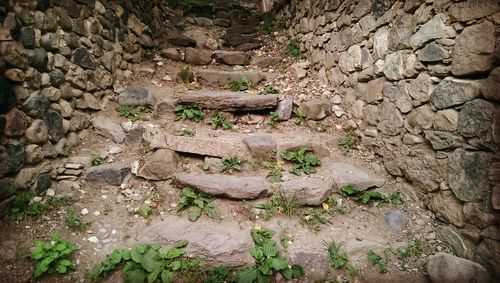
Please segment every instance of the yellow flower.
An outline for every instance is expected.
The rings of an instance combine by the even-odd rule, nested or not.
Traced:
[[[330,207],[329,206],[327,203],[323,203],[322,206],[325,211],[328,211]]]
[[[255,228],[255,229],[259,231],[263,229],[262,228],[260,225],[256,225]]]

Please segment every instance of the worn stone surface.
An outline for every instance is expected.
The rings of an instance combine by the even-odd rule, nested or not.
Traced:
[[[216,138],[190,137],[167,135],[166,138],[166,148],[179,152],[190,153],[194,154],[218,157],[231,156],[238,156],[240,157],[251,156],[247,147],[242,141],[235,142],[234,139]]]
[[[466,203],[463,208],[463,212],[465,216],[468,221],[476,226],[481,229],[483,229],[491,225],[495,225],[498,221],[498,217],[493,213],[489,213],[484,211],[482,203]]]
[[[451,68],[452,73],[457,76],[469,75],[488,71],[493,68],[495,45],[495,28],[493,24],[487,20],[479,24],[467,27],[463,30],[461,34],[457,36],[454,48],[453,58]]]
[[[8,137],[21,136],[25,133],[27,126],[26,118],[24,113],[16,108],[13,108],[12,110],[7,113],[4,117],[5,119],[5,123],[3,129],[3,134]],[[0,131],[1,135],[2,131]]]
[[[154,106],[156,103],[156,97],[147,89],[141,86],[128,86],[118,97],[118,101],[119,105],[131,106],[144,105],[150,105]]]
[[[270,160],[275,158],[276,152],[276,142],[271,135],[252,135],[254,136],[249,136],[243,139],[243,141],[248,147],[253,158],[255,158],[258,160]]]
[[[456,32],[454,28],[445,24],[445,14],[437,14],[428,22],[421,26],[419,30],[411,37],[410,42],[411,46],[415,49],[422,47],[425,43],[429,41],[434,39],[447,38],[451,38],[456,36]]]
[[[452,191],[446,190],[448,191],[440,191],[439,193],[435,194],[430,203],[429,207],[436,215],[439,219],[443,221],[454,225],[458,227],[463,227],[466,221],[465,217],[462,211],[462,205],[460,201],[456,198]]]
[[[437,253],[437,254],[430,256],[427,263],[426,268],[430,278],[433,283],[452,283],[483,282],[485,283],[490,282],[487,270],[480,264],[445,253]]]
[[[495,106],[487,101],[478,99],[465,103],[458,115],[457,129],[460,134],[466,137],[474,137],[474,136],[482,138],[486,136],[490,133],[493,120],[495,113]]]
[[[450,57],[449,52],[444,48],[442,46],[433,42],[429,44],[428,44],[418,52],[417,53],[417,59],[422,62],[437,62]]]
[[[103,135],[104,137],[112,139],[115,143],[122,143],[125,138],[125,133],[120,124],[116,122],[112,119],[107,117],[94,117],[92,120],[93,127],[97,130],[99,134]]]
[[[82,68],[94,70],[96,68],[96,64],[95,62],[90,55],[85,47],[78,47],[73,54],[73,61]]]
[[[472,81],[450,78],[446,78],[441,81],[431,94],[430,98],[432,103],[436,108],[441,109],[448,108],[453,106],[460,105],[477,97],[480,95],[480,89],[476,82]]]
[[[175,48],[165,48],[167,49],[163,49],[160,51],[161,55],[167,58],[175,61],[179,61],[182,60],[182,56],[180,52]]]
[[[26,114],[34,118],[39,118],[43,117],[49,106],[49,99],[44,95],[39,92],[33,92],[29,97],[23,104],[22,109]]]
[[[464,258],[472,258],[474,251],[471,249],[469,247],[464,239],[454,228],[446,226],[440,227],[436,231],[439,238],[444,242],[449,244],[453,250],[459,257]]]
[[[434,129],[442,131],[453,131],[457,130],[458,122],[458,115],[459,115],[458,111],[457,111],[453,109],[447,109],[445,110],[437,111],[435,116],[434,117]]]
[[[404,121],[402,115],[394,104],[388,99],[384,99],[382,103],[379,106],[380,111],[379,112],[380,115],[376,118],[380,121],[376,124],[378,130],[384,134],[393,136],[399,134],[403,128]]]
[[[121,185],[125,177],[131,169],[127,164],[123,163],[114,163],[110,164],[102,165],[91,167],[86,170],[85,176],[85,180],[88,182],[96,183],[113,185],[117,186]]]
[[[144,178],[148,180],[166,180],[175,174],[177,170],[177,164],[178,156],[174,151],[166,149],[158,149],[153,153],[149,154],[139,161],[139,167],[136,175],[140,177]]]
[[[498,184],[493,188],[492,197],[492,201],[491,199],[492,205],[492,207],[497,210],[500,210],[500,184]]]
[[[303,115],[310,120],[320,120],[331,114],[333,104],[329,100],[323,99],[311,99],[307,101],[300,104],[297,111]]]
[[[199,70],[196,75],[201,84],[205,84],[209,86],[226,86],[229,79],[232,78],[246,77],[255,83],[259,83],[260,81],[265,80],[265,75],[259,72],[251,71],[236,71],[228,72],[230,71],[208,70]]]
[[[468,151],[461,149],[457,149],[454,153],[449,155],[448,170],[448,184],[458,198],[463,201],[480,201],[484,198],[484,194],[489,190],[488,170],[489,159],[485,153]]]
[[[385,213],[384,217],[385,221],[388,225],[390,227],[395,230],[401,230],[401,228],[405,222],[406,218],[406,216],[404,212],[397,210],[395,211],[390,211]]]
[[[500,266],[500,257],[498,256],[500,253],[500,245],[499,241],[492,240],[488,239],[484,239],[478,246],[474,260],[478,262],[484,266],[495,278],[500,278],[500,271],[497,267]]]
[[[279,100],[276,107],[275,111],[278,117],[278,121],[285,121],[290,119],[292,115],[293,107],[293,99],[291,98],[284,98],[286,99]]]
[[[492,14],[498,11],[500,8],[498,1],[492,0],[468,0],[459,3],[455,3],[451,5],[448,12],[451,17],[456,20],[464,22],[484,17]]]
[[[341,162],[335,162],[331,164],[329,170],[329,174],[328,178],[333,181],[333,185],[339,192],[342,187],[349,185],[352,185],[360,190],[365,190],[369,188],[376,187],[381,187],[385,182],[384,178],[375,175],[369,172],[364,169],[359,168],[350,164]]]
[[[226,197],[234,199],[254,199],[266,197],[272,194],[271,184],[264,177],[245,177],[214,174],[188,174],[180,173],[173,176],[176,182],[183,186],[189,186],[209,195],[213,196]]]
[[[302,205],[309,205],[316,206],[320,205],[327,200],[328,196],[332,190],[332,182],[319,179],[311,178],[303,178],[299,179],[294,179],[287,181],[278,183],[274,186],[275,190],[290,200],[294,200]]]
[[[215,51],[214,54],[216,60],[222,63],[229,65],[246,65],[248,64],[250,60],[250,56],[246,52],[240,51]]]
[[[500,104],[500,92],[497,91],[500,87],[500,67],[498,67],[491,71],[488,77],[485,81],[483,81],[481,85],[482,89],[482,93],[485,98],[490,101],[495,101]]]
[[[274,95],[263,95],[257,96],[242,92],[220,91],[193,91],[184,95],[177,100],[176,104],[186,104],[197,103],[200,107],[210,109],[217,109],[227,111],[254,110],[260,110],[274,108],[277,104],[278,97]]]
[[[409,156],[404,158],[401,163],[401,171],[416,188],[425,192],[431,192],[437,190],[442,179],[439,173],[436,169],[438,167],[438,163],[434,153],[430,151],[426,150],[416,150]]]
[[[155,221],[141,231],[137,241],[152,243],[157,243],[163,246],[167,246],[172,245],[180,241],[188,241],[189,245],[186,248],[189,254],[196,254],[197,256],[204,257],[206,263],[215,266],[243,266],[251,264],[255,261],[248,252],[254,245],[254,244],[247,229],[241,229],[240,225],[235,225],[227,223],[211,222],[206,222],[198,221],[194,223],[185,218],[173,216],[165,216],[162,220]],[[176,226],[176,230],[171,228]]]
[[[452,149],[457,148],[462,146],[465,140],[460,136],[447,132],[435,131],[425,130],[424,133],[427,140],[431,143],[432,147],[436,150],[441,150]]]
[[[203,50],[199,49],[191,48],[187,48],[185,52],[185,59],[186,63],[198,65],[205,65],[209,64],[212,60],[212,51]]]

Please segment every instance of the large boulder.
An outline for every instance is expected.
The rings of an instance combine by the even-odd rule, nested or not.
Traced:
[[[327,200],[328,197],[332,190],[332,182],[325,181],[320,179],[310,178],[303,178],[299,179],[293,179],[289,181],[277,183],[275,186],[276,190],[282,195],[288,199],[293,200],[302,205],[309,205],[316,206],[320,205]]]
[[[123,180],[130,170],[129,165],[123,163],[119,164],[108,164],[92,167],[87,170],[85,174],[85,178],[87,182],[102,184],[114,185],[118,186],[122,184]]]
[[[138,166],[137,170],[132,169],[132,173],[140,177],[144,178],[148,180],[166,180],[172,176],[177,170],[177,154],[173,151],[166,149],[159,149],[153,153],[146,156],[138,162]]]
[[[477,263],[464,259],[445,253],[439,253],[429,257],[426,268],[430,278],[433,283],[470,283],[468,282],[486,283],[490,282],[487,270],[481,265]]]
[[[352,185],[360,190],[366,190],[370,188],[377,187],[381,187],[385,183],[385,179],[365,170],[349,164],[341,162],[335,162],[331,164],[328,179],[333,181],[333,186],[339,190],[343,187],[348,185]]]
[[[118,101],[119,105],[129,106],[146,105],[156,105],[156,97],[147,89],[141,86],[128,86],[118,97]]]

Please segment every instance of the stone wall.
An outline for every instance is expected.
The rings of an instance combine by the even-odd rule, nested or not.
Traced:
[[[164,23],[170,15],[166,1],[97,0],[0,0],[0,216],[4,215],[12,199],[15,188],[29,189],[36,193],[45,191],[51,184],[50,159],[68,155],[71,148],[80,145],[78,132],[88,127],[91,113],[100,110],[113,94],[111,89],[116,82],[132,74],[130,70],[133,63],[139,63],[157,43],[158,39],[152,35],[160,35],[169,26]]]
[[[429,209],[435,212],[436,217],[453,228],[441,229],[441,237],[448,241],[460,256],[476,260],[499,275],[500,255],[499,229],[500,189],[500,157],[498,153],[500,142],[500,69],[498,65],[500,57],[500,4],[495,0],[469,0],[463,1],[441,0],[345,0],[294,0],[276,13],[276,18],[286,20],[289,37],[300,42],[301,48],[318,71],[322,81],[341,92],[343,107],[347,110],[351,125],[357,127],[363,144],[381,157],[388,172],[395,177],[404,177],[412,183]]]

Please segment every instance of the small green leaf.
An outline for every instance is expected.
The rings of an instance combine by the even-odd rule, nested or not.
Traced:
[[[181,269],[182,265],[181,261],[176,260],[169,264],[169,266],[173,271],[177,271],[177,270]]]
[[[161,274],[161,277],[162,283],[170,283],[174,282],[175,278],[175,274],[172,272],[167,270],[163,270]]]
[[[218,219],[220,216],[220,212],[218,208],[214,207],[207,206],[206,208],[205,206],[205,211],[208,216],[209,217],[213,219]]]
[[[275,257],[277,258],[273,258],[273,259],[270,266],[272,269],[280,271],[279,270],[287,269],[286,268],[288,267],[288,263],[286,259],[282,257]]]
[[[193,203],[202,209],[205,207],[205,203],[200,199],[194,199]]]
[[[67,266],[65,266],[60,264],[56,267],[56,271],[61,274],[63,274],[67,272],[68,271]]]
[[[197,220],[201,215],[202,210],[201,208],[197,206],[192,206],[189,213],[189,220],[193,222]]]
[[[248,267],[249,268],[244,268],[239,271],[237,275],[237,283],[252,283],[256,280],[258,275],[258,271],[256,269]]]

